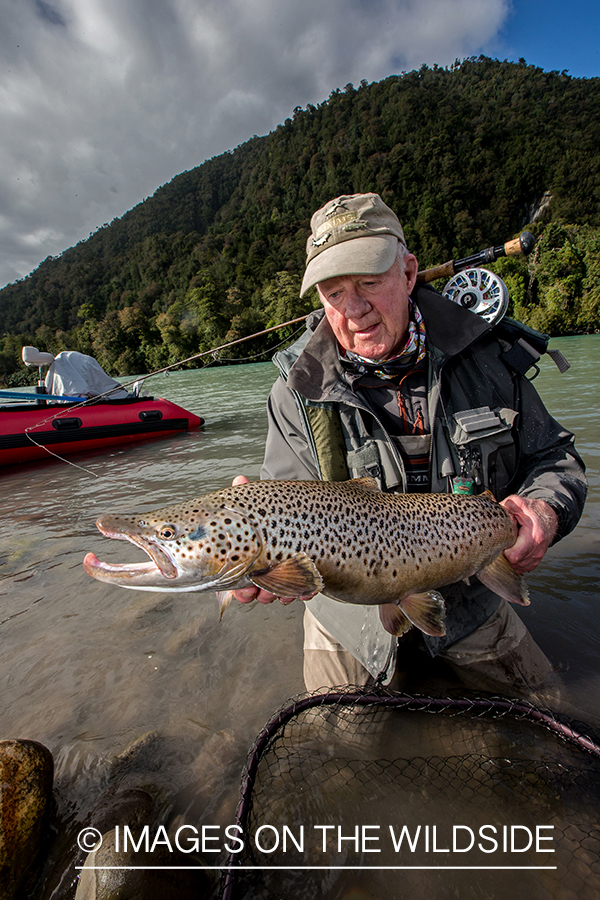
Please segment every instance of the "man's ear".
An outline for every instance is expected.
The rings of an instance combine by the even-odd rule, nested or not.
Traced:
[[[405,271],[404,273],[407,280],[407,285],[409,296],[411,293],[415,286],[418,272],[418,263],[417,259],[413,254],[409,253],[404,259],[405,265]]]

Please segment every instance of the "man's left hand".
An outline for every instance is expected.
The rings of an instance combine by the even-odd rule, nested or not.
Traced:
[[[555,512],[546,502],[538,499],[529,499],[516,495],[510,495],[501,502],[505,509],[514,516],[518,523],[519,529],[517,539],[514,545],[504,551],[504,555],[519,575],[532,571],[539,565],[555,536],[558,525],[558,518]]]

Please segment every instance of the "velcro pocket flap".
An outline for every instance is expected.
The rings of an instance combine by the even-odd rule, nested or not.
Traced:
[[[502,435],[504,432],[509,438],[512,426],[518,414],[517,411],[507,408],[497,408],[493,410],[488,406],[456,412],[452,417],[453,427],[451,438],[454,444],[461,445],[483,440],[489,437]]]

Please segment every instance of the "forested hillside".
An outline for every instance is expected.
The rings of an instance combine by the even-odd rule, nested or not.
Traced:
[[[271,134],[250,141],[173,179],[143,203],[58,257],[46,259],[30,276],[0,291],[0,378],[18,377],[20,348],[24,342],[49,350],[78,349],[96,356],[104,367],[116,375],[147,371],[306,312],[316,301],[297,298],[309,220],[313,210],[337,194],[376,190],[403,220],[408,243],[424,268],[508,240],[528,225],[540,239],[530,260],[506,260],[495,268],[509,284],[517,317],[553,334],[600,329],[600,79],[574,79],[565,74],[481,57],[446,69],[428,68],[336,91],[321,105],[299,109]],[[263,339],[236,351],[240,357],[268,346]]]

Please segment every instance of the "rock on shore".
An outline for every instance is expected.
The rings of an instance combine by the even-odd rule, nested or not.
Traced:
[[[35,866],[51,806],[54,765],[52,755],[44,745],[34,740],[0,740],[0,900],[11,900],[35,873]]]

